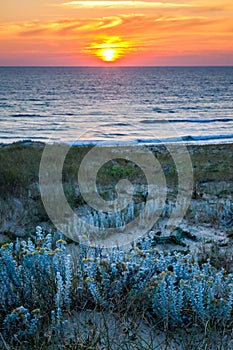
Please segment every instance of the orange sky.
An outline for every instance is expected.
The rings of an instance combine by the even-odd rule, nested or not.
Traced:
[[[86,0],[82,1],[56,0],[8,0],[0,6],[0,65],[78,65],[127,65],[233,65],[233,2],[226,0],[172,0],[168,1],[134,0]],[[106,63],[101,60],[103,46],[117,51],[117,58],[115,62]]]

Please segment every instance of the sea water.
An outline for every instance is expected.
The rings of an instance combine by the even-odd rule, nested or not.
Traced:
[[[79,67],[0,67],[0,142],[7,143],[22,140],[35,140],[49,142],[87,143],[100,141],[119,142],[162,142],[168,140],[204,141],[219,142],[231,142],[233,138],[233,67]]]

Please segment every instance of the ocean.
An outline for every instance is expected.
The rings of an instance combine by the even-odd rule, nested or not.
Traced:
[[[176,141],[183,140],[193,142],[233,142],[233,67],[78,67],[0,67],[0,143],[9,143],[22,140],[36,140],[48,143],[61,142],[82,144],[102,141],[117,142],[153,142]]]

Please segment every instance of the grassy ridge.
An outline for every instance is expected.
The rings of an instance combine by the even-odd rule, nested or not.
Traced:
[[[48,221],[47,217],[40,199],[40,193],[38,184],[40,160],[45,146],[43,143],[26,141],[7,145],[1,145],[0,150],[0,213],[3,220],[13,222],[12,229],[5,224],[0,227],[0,232],[8,231],[14,231],[14,221],[16,221],[18,226],[23,226],[27,228],[27,222],[31,222],[31,228],[42,221]],[[194,189],[193,198],[195,199],[203,196],[203,194],[219,198],[232,196],[233,188],[233,144],[228,144],[224,145],[206,145],[204,146],[192,145],[187,146],[191,157],[194,173]],[[107,198],[108,194],[112,191],[116,183],[122,178],[128,178],[133,184],[138,185],[146,184],[146,179],[141,169],[130,162],[120,159],[115,159],[105,164],[99,171],[97,179],[97,186],[103,196]],[[71,207],[76,208],[84,203],[77,190],[78,185],[77,180],[78,169],[83,158],[91,148],[91,146],[73,146],[70,149],[66,158],[63,169],[63,182],[64,190]],[[176,168],[172,158],[163,146],[148,146],[150,150],[154,153],[165,173],[168,188],[171,194],[176,194],[177,176]],[[28,220],[20,218],[18,206],[20,211],[26,213],[24,216],[28,216]],[[13,204],[15,197],[18,201],[18,205]],[[53,161],[51,158],[51,167]],[[14,217],[18,217],[17,221]],[[52,145],[49,147],[56,147]]]
[[[8,145],[0,148],[0,188],[1,194],[6,193],[11,193],[23,191],[38,182],[39,167],[42,154],[45,146],[43,143],[21,142]],[[193,166],[195,183],[200,183],[206,181],[233,181],[233,143],[226,145],[213,145],[197,146],[199,145],[186,146],[190,154]],[[124,161],[116,161],[108,162],[106,166],[100,171],[98,180],[102,179],[103,184],[115,178],[128,176],[130,180],[138,179],[139,183],[142,179],[142,173],[140,169]],[[77,171],[83,158],[91,148],[91,146],[73,146],[70,150],[64,165],[63,177],[65,182],[77,180]],[[148,147],[152,150],[163,168],[169,168],[168,177],[174,177],[176,172],[174,163],[171,157],[168,153],[161,152],[161,146]]]

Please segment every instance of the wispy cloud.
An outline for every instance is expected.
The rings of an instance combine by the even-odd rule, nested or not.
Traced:
[[[186,36],[189,34],[195,35],[199,34],[212,35],[217,32],[228,33],[232,33],[232,23],[230,18],[216,18],[205,16],[199,16],[177,15],[173,16],[166,14],[149,15],[139,14],[130,14],[116,16],[91,18],[73,19],[68,19],[43,22],[13,23],[0,26],[1,32],[4,33],[8,32],[15,36],[34,37],[58,38],[62,36],[68,37],[88,38],[90,34],[93,38],[102,34],[107,35],[136,36],[134,37],[143,38],[149,35],[155,38],[159,35],[160,37],[170,35],[175,36],[177,32]],[[202,28],[205,28],[204,33]]]
[[[214,52],[229,55],[233,52],[231,43],[232,33],[232,21],[230,17],[212,16],[197,13],[192,15],[184,11],[178,12],[156,11],[156,14],[128,14],[104,17],[75,18],[46,21],[8,23],[0,25],[0,54],[7,52],[11,53],[11,57],[26,54],[40,53],[44,58],[47,54],[51,57],[71,57],[87,64],[92,58],[93,52],[105,43],[109,44],[114,37],[114,44],[118,44],[119,54],[126,52],[138,62],[145,57],[194,55],[207,55]]]
[[[185,3],[174,3],[158,2],[148,1],[126,0],[102,0],[90,1],[86,0],[88,1],[74,1],[61,3],[59,6],[63,6],[77,8],[94,8],[98,7],[105,8],[103,7],[120,8],[133,8],[133,9],[137,8],[141,9],[148,8],[160,8],[185,7],[189,7],[192,5]]]

